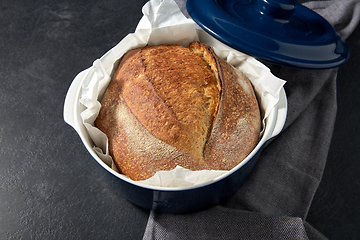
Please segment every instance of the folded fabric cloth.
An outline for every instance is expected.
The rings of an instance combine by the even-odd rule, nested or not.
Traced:
[[[306,217],[313,198],[321,180],[328,153],[337,110],[336,95],[336,82],[337,68],[325,70],[303,70],[266,64],[271,70],[273,74],[287,81],[285,88],[288,99],[288,116],[282,133],[268,144],[262,153],[252,173],[245,183],[229,200],[207,210],[189,214],[180,215],[151,212],[144,235],[143,240],[156,239],[327,239],[323,235],[306,222]],[[360,15],[360,2],[356,0],[332,1],[301,1],[302,4],[312,9],[321,15],[332,24],[344,39],[348,37],[359,23]],[[186,17],[190,16],[186,13],[185,0],[176,0],[178,5]]]

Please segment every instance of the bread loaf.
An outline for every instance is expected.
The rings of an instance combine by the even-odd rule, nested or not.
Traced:
[[[210,47],[199,42],[192,42],[188,48],[173,44],[152,46],[148,46],[132,50],[124,55],[101,101],[101,108],[94,125],[107,135],[109,151],[119,171],[134,180],[144,180],[154,175],[157,171],[173,169],[178,165],[191,170],[202,170],[206,169],[221,170],[230,170],[238,164],[251,152],[258,142],[261,129],[261,122],[259,106],[251,83],[245,76],[223,60],[218,57]]]

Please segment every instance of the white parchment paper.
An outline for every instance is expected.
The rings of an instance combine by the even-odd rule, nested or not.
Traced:
[[[198,40],[212,47],[218,56],[226,60],[236,68],[244,73],[251,81],[255,89],[260,105],[262,113],[264,128],[265,126],[265,121],[273,107],[278,103],[280,91],[285,83],[285,81],[273,76],[268,68],[253,58],[230,48],[210,36],[203,31],[196,28],[193,20],[186,18],[173,0],[150,0],[142,9],[144,15],[139,22],[137,27],[134,33],[129,34],[114,47],[99,59],[95,60],[83,82],[81,91],[80,102],[85,106],[85,110],[81,112],[81,116],[83,123],[95,145],[94,149],[100,158],[110,167],[117,171],[117,170],[108,151],[107,136],[94,126],[94,122],[101,107],[100,100],[108,85],[121,57],[129,50],[147,45],[154,45],[168,43],[179,44],[186,47],[193,41]],[[152,178],[140,182],[153,186],[166,187],[184,187],[211,181],[228,171],[210,171],[206,170],[200,171],[191,171],[178,166],[174,170],[157,172]]]

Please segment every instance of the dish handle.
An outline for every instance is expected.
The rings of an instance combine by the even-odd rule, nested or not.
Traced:
[[[90,69],[86,69],[78,74],[73,81],[70,86],[66,95],[64,104],[63,113],[64,121],[71,126],[77,131],[78,131],[77,119],[76,117],[78,113],[77,112],[79,94],[79,90],[82,83],[89,70]]]
[[[287,107],[288,107],[286,95],[284,88],[282,88],[280,92],[279,100],[278,104],[278,108],[277,119],[274,129],[270,138],[272,138],[278,135],[282,130],[284,126],[286,120],[287,114]]]

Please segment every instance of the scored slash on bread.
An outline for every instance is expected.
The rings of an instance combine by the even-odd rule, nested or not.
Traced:
[[[223,60],[219,58],[209,46],[196,41],[190,44],[189,48],[171,44],[165,44],[134,49],[124,55],[101,101],[101,108],[94,125],[107,135],[109,142],[109,151],[119,171],[134,180],[144,180],[154,175],[157,171],[173,169],[178,165],[191,170],[211,169],[216,170],[229,170],[237,165],[251,152],[258,142],[261,129],[260,111],[253,88],[250,82],[245,76]]]

